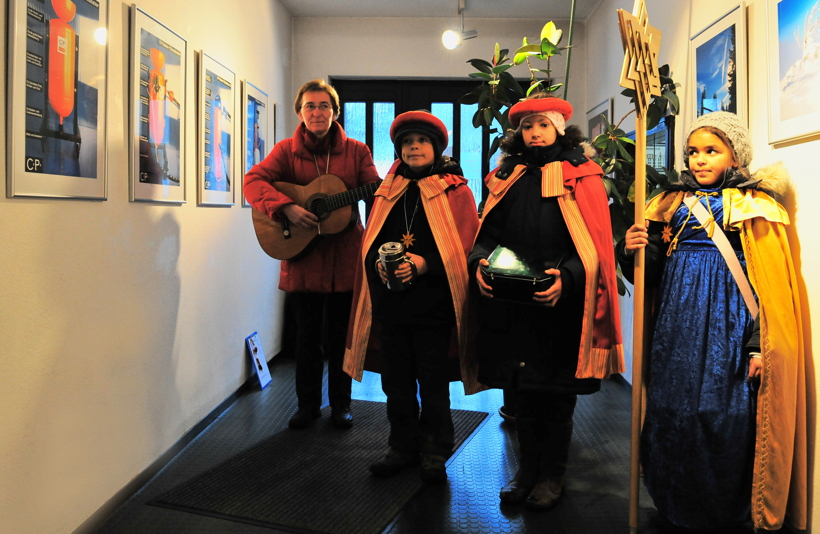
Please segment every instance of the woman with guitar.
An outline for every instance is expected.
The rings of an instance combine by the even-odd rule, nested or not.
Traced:
[[[280,255],[262,245],[269,254],[282,259],[279,286],[293,300],[296,328],[296,388],[299,408],[289,421],[290,428],[305,428],[321,416],[322,396],[323,354],[328,355],[328,377],[332,424],[343,428],[351,426],[350,400],[351,380],[342,370],[345,342],[351,306],[356,258],[361,245],[363,229],[357,210],[350,206],[356,199],[340,209],[336,202],[325,202],[327,193],[335,193],[347,200],[346,190],[376,189],[363,187],[380,181],[367,145],[348,137],[337,121],[340,109],[339,97],[334,88],[318,78],[304,84],[297,93],[293,108],[301,121],[293,136],[278,143],[261,163],[252,167],[245,177],[245,197],[254,209],[254,221],[261,244],[263,240],[258,218],[269,224],[265,235],[288,245],[293,241],[308,236],[299,253],[290,252]],[[311,188],[312,193],[303,198],[299,191]],[[339,225],[331,221],[340,214],[344,220]],[[327,345],[323,351],[322,341],[326,336]]]

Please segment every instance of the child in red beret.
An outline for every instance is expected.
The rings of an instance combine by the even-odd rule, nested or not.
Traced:
[[[513,105],[508,116],[516,132],[501,143],[505,155],[500,166],[484,179],[489,191],[475,245],[469,257],[469,268],[483,297],[478,304],[479,331],[477,340],[478,380],[487,386],[514,391],[516,398],[516,429],[520,449],[519,472],[499,493],[503,504],[522,504],[539,511],[553,507],[562,496],[577,395],[598,392],[601,379],[624,370],[612,238],[607,195],[603,185],[601,168],[589,159],[594,153],[577,127],[565,125],[572,115],[572,107],[566,100],[540,95]],[[487,258],[500,245],[554,278],[552,285],[544,290],[532,289],[532,297],[519,301],[503,300],[483,278],[480,267],[489,265]]]
[[[445,465],[454,445],[454,428],[450,411],[448,359],[454,325],[458,336],[460,358],[466,357],[468,276],[466,257],[471,248],[478,224],[475,200],[458,164],[442,154],[448,143],[448,130],[439,119],[424,110],[399,114],[391,125],[390,135],[399,156],[377,192],[366,228],[354,292],[354,310],[343,369],[357,380],[361,380],[371,323],[375,319],[379,322],[380,364],[383,390],[387,397],[387,412],[390,428],[387,453],[369,467],[376,476],[392,476],[406,467],[421,463],[421,478],[428,483],[441,483],[447,479]],[[405,258],[395,271],[396,280],[390,287],[386,269],[379,258],[379,248],[386,243],[402,243]]]

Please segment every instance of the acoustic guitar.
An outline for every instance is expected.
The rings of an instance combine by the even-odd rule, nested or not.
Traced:
[[[353,209],[352,205],[373,195],[380,185],[381,181],[364,185],[348,191],[341,178],[331,174],[327,174],[318,177],[309,184],[305,186],[284,182],[273,182],[273,187],[292,200],[299,206],[309,211],[318,217],[319,225],[310,229],[304,229],[292,223],[286,218],[275,221],[252,207],[253,223],[257,238],[263,250],[271,257],[282,260],[295,260],[308,252],[315,241],[322,237],[339,233],[356,221],[358,211]]]

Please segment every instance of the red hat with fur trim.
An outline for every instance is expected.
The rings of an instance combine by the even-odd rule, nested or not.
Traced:
[[[400,114],[396,117],[393,122],[390,129],[390,137],[393,142],[397,154],[401,155],[401,143],[404,136],[411,132],[420,133],[428,136],[433,144],[436,155],[436,159],[441,156],[449,141],[448,130],[442,121],[432,114],[426,111],[411,111]]]
[[[509,113],[509,119],[513,128],[519,128],[521,121],[525,118],[532,115],[542,115],[550,119],[553,124],[560,134],[564,135],[565,123],[571,118],[573,111],[571,104],[565,100],[555,97],[548,97],[544,98],[535,98],[519,102],[512,106]]]

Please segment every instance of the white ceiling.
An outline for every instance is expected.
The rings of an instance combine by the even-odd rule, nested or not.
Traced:
[[[295,17],[458,17],[459,0],[280,0],[281,4]],[[465,27],[469,27],[469,18],[531,18],[557,20],[570,18],[572,0],[464,0],[465,4],[464,16],[465,20]],[[594,10],[601,0],[576,0],[575,17],[579,20],[585,20]]]

